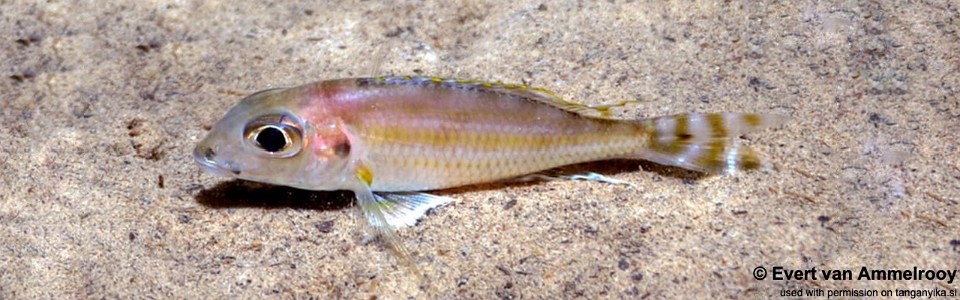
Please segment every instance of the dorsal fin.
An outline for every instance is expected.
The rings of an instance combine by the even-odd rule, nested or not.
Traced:
[[[611,115],[610,108],[619,107],[636,101],[624,101],[612,104],[586,105],[566,100],[552,92],[543,88],[533,87],[523,84],[517,84],[471,80],[453,79],[437,77],[417,76],[383,76],[379,77],[361,79],[362,84],[409,85],[417,85],[443,87],[454,89],[474,90],[482,92],[494,93],[534,101],[585,116],[603,118],[609,118]]]

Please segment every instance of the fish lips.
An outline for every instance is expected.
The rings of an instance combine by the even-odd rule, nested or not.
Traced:
[[[206,171],[219,176],[230,177],[236,177],[241,174],[241,170],[234,164],[228,161],[217,161],[215,152],[211,147],[199,146],[194,149],[193,155],[196,162]]]

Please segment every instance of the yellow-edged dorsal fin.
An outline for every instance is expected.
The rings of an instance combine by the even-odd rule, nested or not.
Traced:
[[[617,107],[622,107],[640,101],[628,100],[607,104],[587,105],[567,100],[546,89],[529,86],[525,84],[518,84],[472,80],[452,79],[438,77],[416,76],[382,76],[378,77],[361,79],[361,83],[373,84],[418,85],[428,85],[446,87],[456,89],[464,89],[488,92],[511,96],[537,102],[585,116],[600,118],[611,118],[612,114],[611,109]]]

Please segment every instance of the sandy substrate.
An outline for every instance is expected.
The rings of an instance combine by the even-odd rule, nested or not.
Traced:
[[[777,5],[586,1],[570,3],[469,1],[453,4],[356,2],[335,4],[279,2],[265,6],[214,1],[98,1],[80,5],[63,2],[0,1],[0,169],[0,298],[261,298],[265,297],[378,298],[731,298],[778,297],[784,289],[956,289],[960,283],[935,280],[755,280],[754,268],[823,269],[897,268],[956,269],[960,266],[960,44],[960,6],[951,1],[802,3]],[[189,155],[195,143],[220,116],[243,96],[261,89],[373,74],[426,75],[529,83],[588,104],[640,98],[643,102],[618,113],[628,119],[687,112],[749,111],[792,116],[788,124],[748,136],[742,141],[765,153],[776,166],[773,171],[708,177],[640,162],[618,161],[586,166],[637,184],[638,188],[589,182],[557,181],[518,185],[485,185],[443,192],[458,200],[401,233],[434,289],[423,291],[380,243],[364,243],[364,225],[351,206],[351,193],[315,193],[227,180],[202,173]]]

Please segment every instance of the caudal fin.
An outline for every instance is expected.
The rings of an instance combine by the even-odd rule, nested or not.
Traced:
[[[712,173],[727,173],[739,170],[753,170],[765,167],[765,163],[755,151],[737,143],[737,138],[742,135],[763,128],[775,126],[785,122],[789,119],[785,116],[741,113],[715,113],[711,114],[682,114],[655,118],[642,121],[650,138],[646,151],[640,154],[641,158],[661,164],[675,166],[697,171]]]

